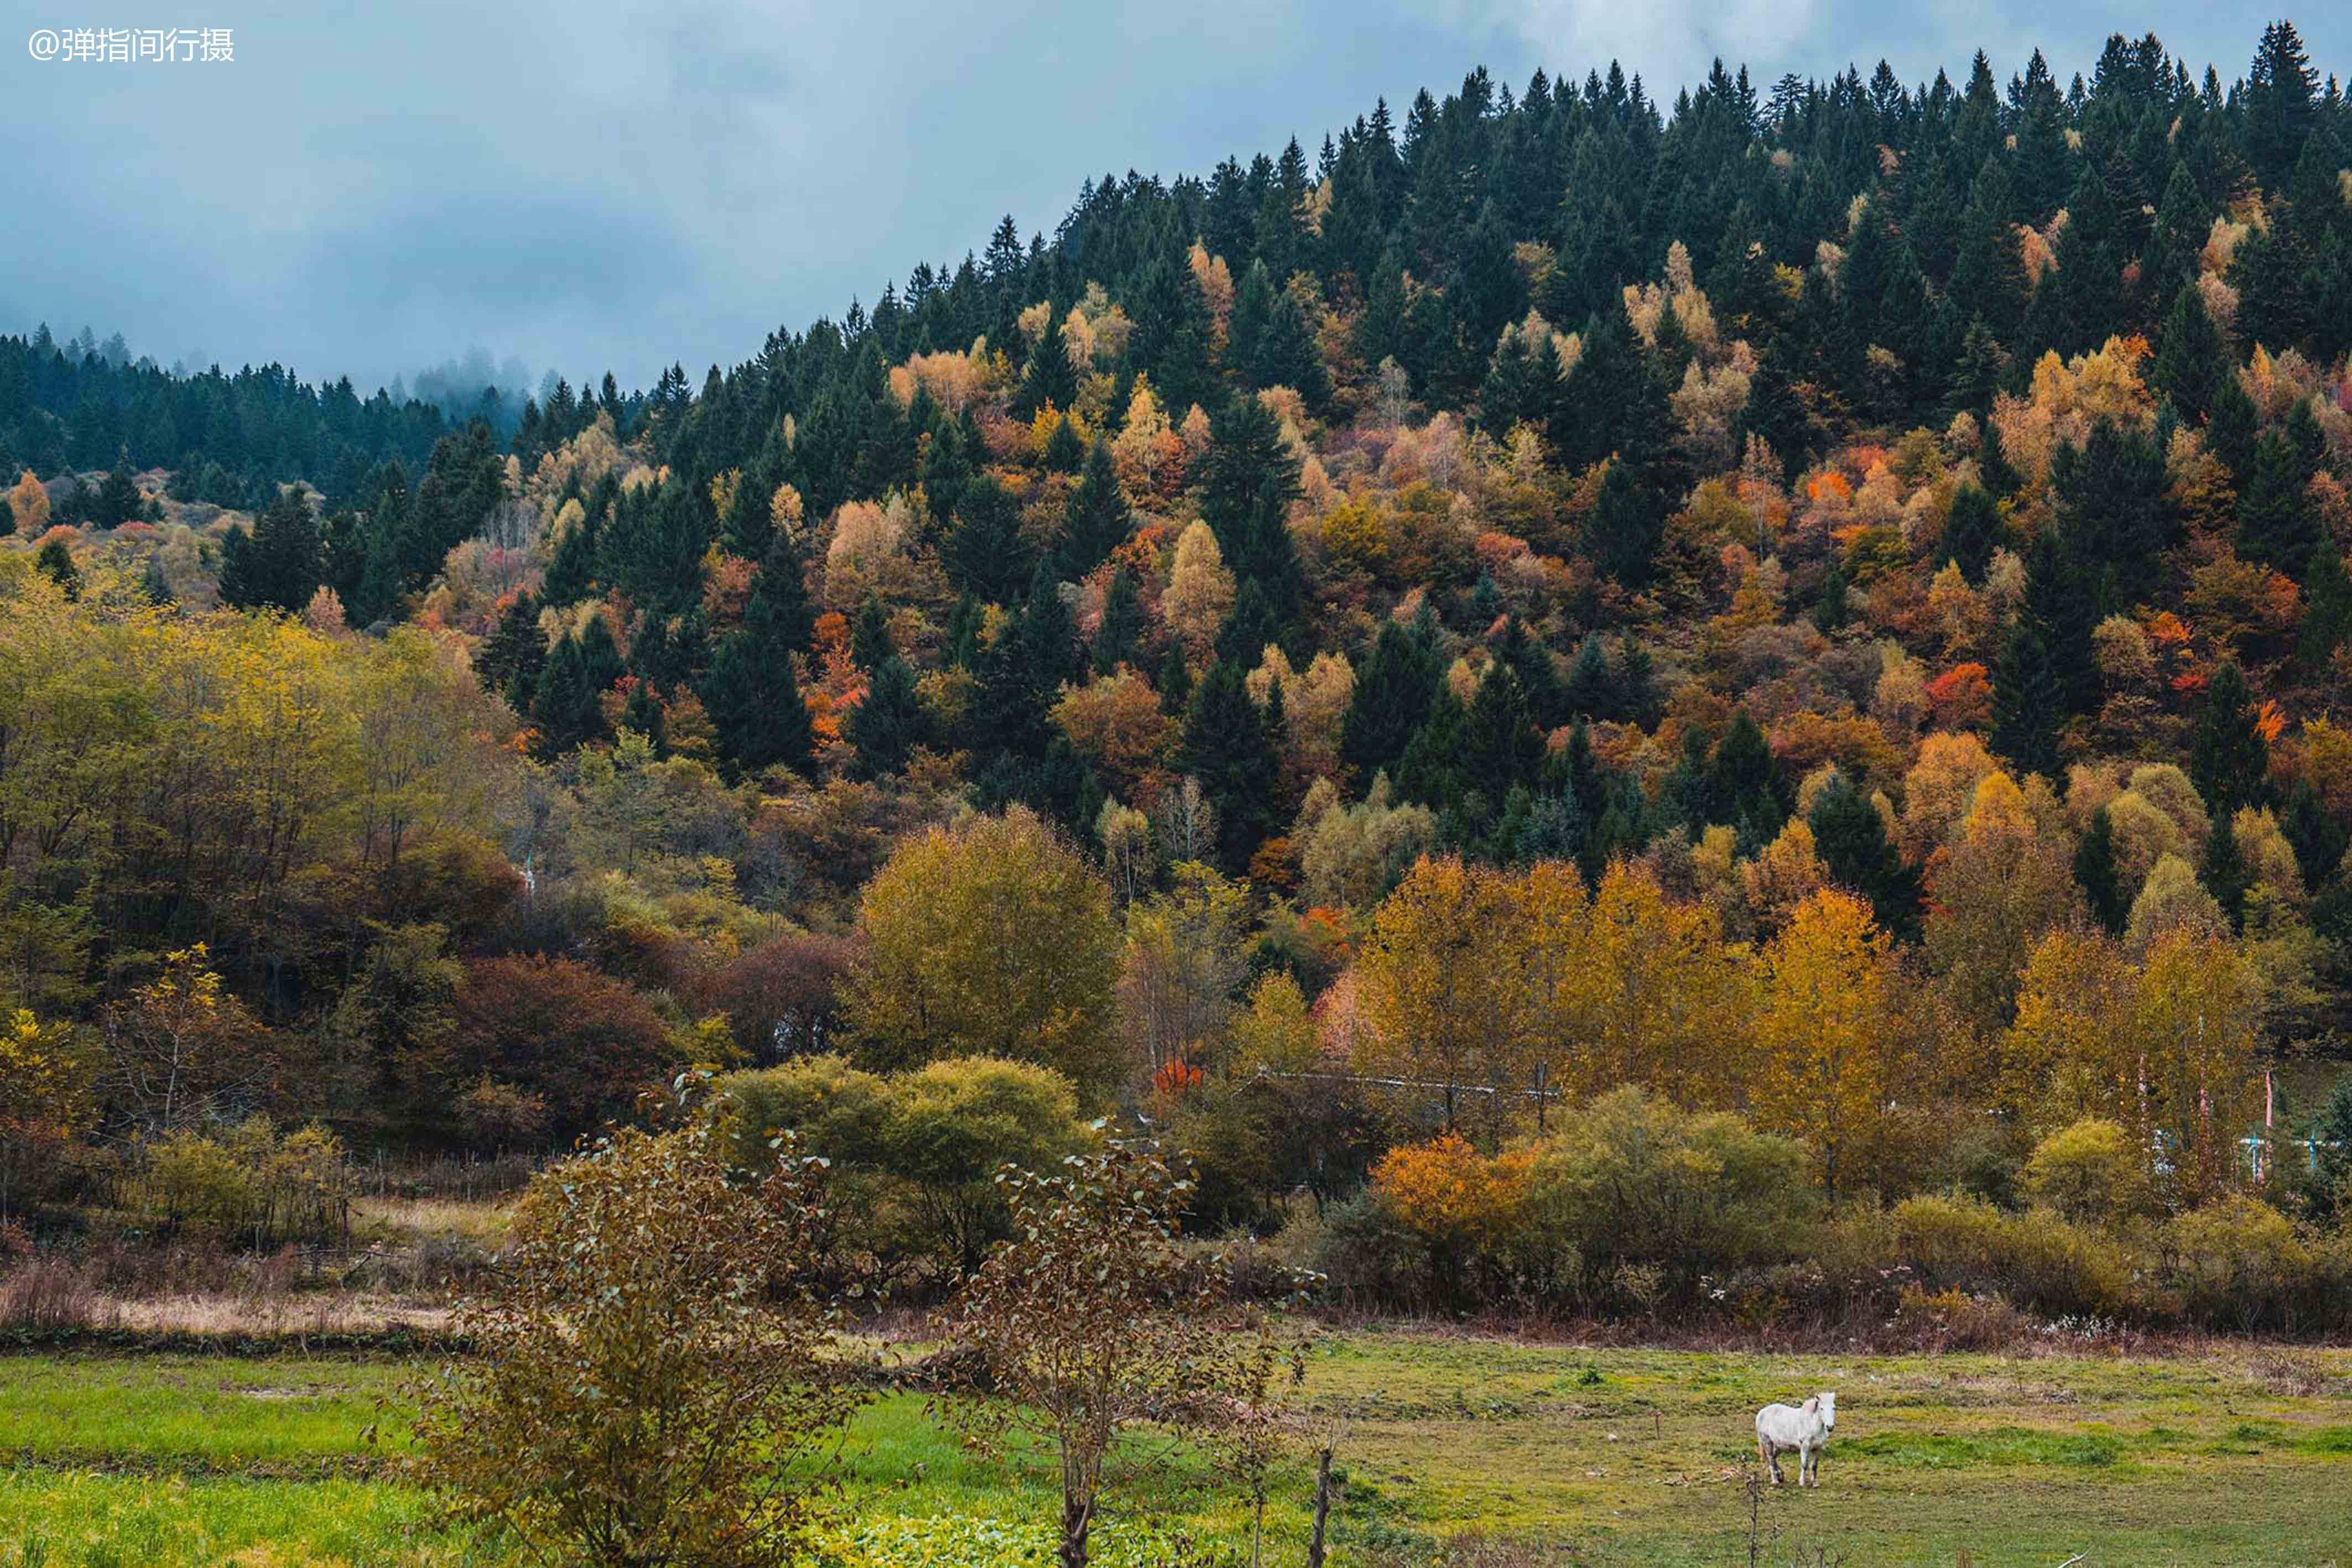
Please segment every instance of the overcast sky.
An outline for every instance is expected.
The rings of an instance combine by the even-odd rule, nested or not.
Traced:
[[[1228,0],[973,5],[970,0],[415,0],[334,19],[314,5],[110,0],[81,16],[18,16],[0,43],[0,190],[12,221],[0,248],[0,330],[116,331],[160,361],[286,361],[308,378],[347,372],[367,387],[479,347],[497,359],[642,384],[673,359],[692,369],[748,358],[768,330],[841,310],[921,261],[959,259],[1009,210],[1026,233],[1052,227],[1087,177],[1131,168],[1171,176],[1299,139],[1309,148],[1385,94],[1399,111],[1423,85],[1441,95],[1481,62],[1517,91],[1537,66],[1576,75],[1617,57],[1666,103],[1718,54],[1759,81],[1889,60],[1907,83],[1964,71],[1982,46],[2004,83],[2038,43],[2063,81],[2091,66],[2106,34],[2157,31],[2174,53],[2242,75],[2266,16],[2231,5],[1937,0]],[[64,64],[30,58],[30,29],[67,24],[231,28],[234,64]],[[2322,74],[2352,61],[2352,9],[2337,1],[2295,18]]]

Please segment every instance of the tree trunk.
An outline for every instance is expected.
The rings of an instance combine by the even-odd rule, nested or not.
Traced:
[[[1089,1537],[1093,1504],[1091,1500],[1082,1500],[1066,1494],[1061,1527],[1061,1539],[1057,1556],[1062,1568],[1087,1568],[1089,1559]]]
[[[1324,1568],[1327,1527],[1334,1492],[1331,1471],[1337,1438],[1336,1432],[1318,1452],[1318,1475],[1314,1497],[1311,1531],[1307,1556],[1307,1568]]]

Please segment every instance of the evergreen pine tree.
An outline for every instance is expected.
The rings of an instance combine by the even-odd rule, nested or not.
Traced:
[[[559,609],[575,603],[590,595],[594,581],[599,542],[599,512],[585,511],[582,520],[559,535],[541,586],[547,603]],[[388,518],[381,525],[380,532],[390,536],[396,532],[394,521]],[[376,570],[371,555],[371,573]]]
[[[887,614],[878,598],[869,595],[862,606],[853,630],[851,654],[854,664],[872,677],[896,653],[890,632]]]
[[[1993,497],[1979,485],[1963,484],[1954,495],[1937,552],[1937,561],[1956,563],[1971,585],[1981,584],[2003,528]]]
[[[2084,893],[2091,915],[2109,935],[2122,935],[2128,916],[2128,903],[2122,893],[2109,812],[2104,805],[2095,812],[2091,823],[2079,842],[2074,861],[2074,876]]]
[[[1618,690],[1601,636],[1593,632],[1583,640],[1564,687],[1563,703],[1570,716],[1580,719],[1611,720],[1619,716],[1622,706]]]
[[[1755,719],[1742,706],[1717,747],[1708,779],[1708,820],[1738,828],[1742,848],[1751,852],[1777,837],[1790,812],[1789,795],[1780,765]]]
[[[2225,659],[2212,674],[2192,728],[2189,772],[2204,801],[2218,815],[2225,815],[2242,806],[2263,804],[2268,798],[2269,751],[2252,695],[2236,661]]]
[[[1869,898],[1879,926],[1904,941],[1918,936],[1920,884],[1917,873],[1904,861],[1874,806],[1840,768],[1816,796],[1807,820],[1822,862],[1834,881]]]
[[[2228,916],[2233,930],[2242,929],[2246,907],[2246,897],[2252,884],[2252,875],[2236,841],[2231,815],[2227,809],[2217,809],[2213,813],[2200,874],[2205,887]]]
[[[1631,463],[1619,459],[1610,462],[1596,498],[1586,542],[1587,552],[1601,570],[1625,588],[1637,590],[1649,584],[1664,538],[1664,518],[1654,495],[1641,483]]]
[[[2045,642],[2031,618],[2021,617],[2003,643],[1993,670],[1994,712],[1990,746],[2021,773],[2038,773],[2053,779],[2060,776],[2059,732],[2065,710],[2062,688]]]
[[[1140,661],[1145,613],[1132,576],[1122,564],[1114,568],[1105,591],[1103,610],[1092,649],[1093,665],[1097,674],[1110,674],[1120,664],[1136,664]]]
[[[1456,768],[1466,798],[1475,793],[1477,810],[1469,813],[1474,829],[1492,821],[1502,810],[1510,793],[1536,781],[1544,749],[1544,739],[1532,722],[1526,695],[1515,670],[1500,660],[1491,664],[1465,715]]]
[[[1286,523],[1289,504],[1298,493],[1299,464],[1284,441],[1275,415],[1255,397],[1238,397],[1212,421],[1212,445],[1203,465],[1202,517],[1216,538],[1225,564],[1240,584],[1257,587],[1268,606],[1286,652],[1297,653],[1303,631],[1302,610],[1305,583]]]
[[[1192,696],[1194,685],[1181,643],[1171,642],[1163,658],[1154,684],[1160,696],[1162,711],[1171,716],[1180,716],[1188,711]]]
[[[915,748],[933,744],[929,714],[920,701],[914,674],[904,660],[893,654],[879,664],[863,699],[851,711],[845,725],[845,735],[856,749],[849,769],[853,778],[866,780],[902,773]]]
[[[697,692],[716,732],[719,755],[729,778],[755,779],[777,765],[804,770],[813,754],[814,734],[810,716],[799,689],[792,658],[747,628],[729,634],[720,642]]]
[[[1280,761],[1265,731],[1263,716],[1248,694],[1240,664],[1219,659],[1202,677],[1187,710],[1180,761],[1184,773],[1198,779],[1215,815],[1219,862],[1228,874],[1240,874],[1275,822]]]
[[[534,680],[545,658],[545,645],[539,628],[540,603],[527,589],[518,593],[502,610],[493,632],[476,658],[474,667],[478,680],[485,691],[502,694],[515,691],[519,677]],[[520,712],[528,708],[527,685],[523,700],[515,705]]]
[[[1425,721],[1443,675],[1434,648],[1412,632],[1391,620],[1383,624],[1371,653],[1358,674],[1341,725],[1340,758],[1360,787],[1368,787],[1373,776],[1384,770],[1393,772],[1412,737]]]
[[[1130,510],[1119,486],[1108,446],[1098,438],[1087,453],[1081,483],[1072,491],[1066,508],[1057,570],[1063,580],[1076,581],[1085,579],[1127,539],[1131,521]]]
[[[299,485],[282,491],[258,517],[245,545],[226,550],[220,587],[224,602],[241,608],[272,609],[290,613],[302,611],[321,581],[322,556],[320,530],[307,494]]]
[[[755,576],[742,616],[742,629],[751,635],[767,658],[773,659],[787,653],[806,652],[813,643],[815,615],[807,595],[805,577],[800,549],[788,535],[781,528],[772,535],[768,553]]]
[[[1070,361],[1062,328],[1062,317],[1048,301],[1046,325],[1036,344],[1031,349],[1013,404],[1014,415],[1025,421],[1047,405],[1066,413],[1075,403],[1077,392],[1077,375]]]
[[[2299,781],[2288,800],[2281,822],[2282,831],[2294,851],[2306,889],[2315,893],[2343,865],[2347,847],[2352,847],[2352,830],[2329,812],[2320,793],[2307,778]]]
[[[145,507],[144,498],[132,476],[127,446],[120,450],[116,465],[98,488],[88,522],[89,526],[99,528],[110,528],[142,518]]]
[[[1815,628],[1826,636],[1833,634],[1844,626],[1849,613],[1848,587],[1842,559],[1833,555],[1824,577],[1822,591],[1812,618]]]
[[[63,538],[51,538],[41,547],[36,557],[36,567],[59,587],[68,600],[79,598],[80,576]]]
[[[2302,577],[2305,602],[2298,653],[2305,665],[2315,674],[2326,670],[2335,651],[2352,644],[2352,579],[2348,579],[2342,558],[2331,539],[2324,539],[2314,548]]]
[[[2256,444],[2252,471],[2240,491],[2237,517],[2236,545],[2240,556],[2290,571],[2307,569],[2316,550],[2328,540],[2326,528],[2310,505],[2305,488],[2309,476],[2303,459],[2285,434],[2273,429],[2263,433]]]
[[[620,727],[644,736],[656,758],[667,756],[668,749],[664,708],[653,685],[647,681],[636,680],[632,683],[621,714]]]
[[[983,603],[1016,603],[1032,573],[1032,555],[1021,533],[1018,502],[991,476],[982,475],[965,486],[946,553],[950,582]]]
[[[2232,372],[2227,348],[2193,280],[2181,285],[2163,326],[2159,349],[2152,367],[2151,381],[2187,419],[2202,422],[2215,409],[2221,380]]]

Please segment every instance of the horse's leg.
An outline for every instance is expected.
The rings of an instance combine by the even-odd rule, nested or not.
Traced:
[[[1801,1488],[1815,1484],[1812,1474],[1813,1450],[1810,1445],[1800,1444],[1800,1476],[1799,1484]]]
[[[1765,1458],[1771,1476],[1772,1484],[1777,1488],[1784,1484],[1784,1478],[1777,1458],[1777,1447],[1769,1440],[1759,1437],[1759,1451]]]

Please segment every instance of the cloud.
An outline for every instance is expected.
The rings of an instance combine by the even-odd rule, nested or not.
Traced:
[[[1640,74],[1652,95],[1670,104],[1679,86],[1701,77],[1717,57],[1736,68],[1739,64],[1775,58],[1794,41],[1811,38],[1817,26],[1818,0],[1653,0],[1642,5],[1621,0],[1436,0],[1431,14],[1455,26],[1507,32],[1537,52],[1548,68],[1580,79],[1587,70],[1604,68],[1609,60],[1622,62],[1629,75]]]
[[[976,7],[953,0],[435,0],[330,14],[293,0],[251,0],[235,20],[238,60],[219,67],[43,67],[0,37],[0,142],[12,150],[6,197],[18,231],[0,252],[0,330],[88,322],[167,362],[202,343],[231,364],[273,360],[373,384],[481,344],[493,357],[643,384],[675,359],[693,371],[749,357],[770,330],[839,311],[923,260],[954,263],[1010,211],[1025,232],[1051,229],[1086,179],[1139,170],[1172,177],[1301,140],[1310,148],[1384,95],[1399,110],[1419,87],[1442,95],[1478,63],[1515,88],[1538,66],[1579,78],[1617,57],[1665,104],[1719,55],[1765,86],[1783,69],[1821,76],[1886,55],[1907,82],[1965,67],[1980,44],[2005,81],[2039,37],[2062,74],[2089,67],[2106,31],[2156,27],[2179,52],[2239,74],[2259,27],[2183,4],[1923,0],[1899,8],[1853,0],[1671,0],[1644,6],[1612,0],[1273,0],[1200,8],[1139,0]],[[2312,16],[2306,36],[2323,71],[2352,47],[2352,10]],[[171,0],[117,0],[110,25],[180,26]]]

